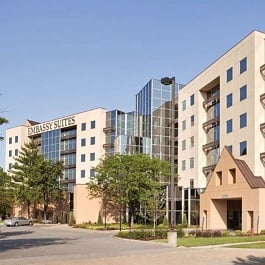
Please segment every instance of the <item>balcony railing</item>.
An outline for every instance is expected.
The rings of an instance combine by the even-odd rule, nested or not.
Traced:
[[[218,93],[214,93],[211,97],[207,98],[203,103],[203,107],[207,112],[209,108],[214,105],[220,101],[220,94]]]
[[[106,143],[108,144],[104,144],[103,147],[104,149],[109,148],[115,147],[114,146],[114,144],[112,143]]]
[[[265,80],[265,65],[264,63],[261,67],[260,65],[260,72],[264,80]]]
[[[76,149],[73,149],[69,150],[63,150],[61,151],[61,155],[65,155],[69,154],[76,153]]]
[[[264,108],[265,108],[265,94],[264,92],[261,96],[260,94],[260,101]]]
[[[265,152],[261,153],[260,154],[260,159],[263,164],[264,167],[265,165]]]
[[[219,147],[219,141],[215,141],[208,143],[204,145],[203,146],[202,148],[206,155],[212,150],[213,150]]]
[[[64,169],[67,169],[76,168],[76,164],[71,164],[67,165],[64,165]]]
[[[203,173],[206,175],[207,175],[212,172],[214,171],[216,164],[212,164],[214,165],[209,165],[202,168]]]
[[[206,133],[211,129],[217,126],[220,122],[220,117],[216,117],[212,119],[207,121],[208,122],[203,123],[203,125],[202,125],[204,130],[205,130]]]
[[[75,139],[77,135],[75,132],[74,134],[66,135],[62,135],[61,140],[64,140]]]
[[[115,127],[107,127],[103,128],[103,130],[104,133],[109,133],[113,131],[115,131]]]

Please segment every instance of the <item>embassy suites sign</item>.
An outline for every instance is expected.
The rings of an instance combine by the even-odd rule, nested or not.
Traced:
[[[76,121],[75,120],[75,116],[71,116],[69,117],[50,121],[32,126],[28,128],[28,136],[29,136],[42,133],[45,132],[63,128],[75,125]]]

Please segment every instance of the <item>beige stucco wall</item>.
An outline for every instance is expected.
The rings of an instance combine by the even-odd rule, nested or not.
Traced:
[[[264,207],[262,204],[265,198],[265,189],[251,189],[245,178],[242,174],[229,153],[225,148],[215,169],[212,175],[204,193],[200,197],[200,211],[201,221],[204,217],[204,228],[211,229],[226,229],[227,223],[227,200],[240,199],[242,200],[242,231],[249,231],[251,227],[249,212],[253,211],[253,226],[255,233],[257,230],[265,229],[265,221],[264,223],[265,215]],[[236,183],[232,185],[231,176],[228,169],[236,169]],[[220,185],[219,179],[216,172],[222,172],[222,185]],[[259,226],[256,222],[259,215]],[[207,212],[207,219],[205,216],[205,212]]]
[[[87,185],[83,184],[79,184],[74,186],[74,214],[75,220],[77,224],[88,222],[93,222],[91,223],[97,222],[98,218],[101,208],[101,200],[99,199],[90,199],[88,198],[88,194]]]

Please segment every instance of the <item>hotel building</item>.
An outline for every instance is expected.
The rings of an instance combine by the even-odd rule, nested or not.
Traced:
[[[174,116],[175,130],[175,163],[178,167],[178,185],[176,185],[176,215],[177,223],[183,222],[184,216],[189,224],[200,224],[205,228],[214,228],[218,229],[235,228],[246,230],[254,228],[258,230],[265,229],[264,187],[265,165],[265,33],[253,31],[184,86],[176,84],[176,103]],[[171,136],[171,86],[162,85],[160,80],[151,79],[136,96],[136,104],[135,111],[127,113],[118,110],[108,111],[102,108],[95,109],[42,123],[38,123],[27,120],[24,125],[9,129],[6,133],[6,170],[14,163],[13,157],[18,155],[21,146],[31,138],[35,139],[39,144],[41,152],[49,159],[64,159],[64,176],[61,182],[74,196],[73,210],[78,223],[97,220],[100,204],[97,200],[88,202],[85,184],[94,173],[93,168],[105,154],[142,152],[161,159],[170,160]]]

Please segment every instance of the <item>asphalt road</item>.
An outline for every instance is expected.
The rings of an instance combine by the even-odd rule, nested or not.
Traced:
[[[91,231],[80,229],[76,229],[63,225],[35,225],[32,227],[1,227],[2,232],[6,236],[0,239],[0,265],[86,265],[163,265],[234,265],[238,264],[245,265],[265,265],[265,250],[221,248],[175,248],[169,247],[165,244],[120,239],[113,236],[115,232],[105,232]]]

